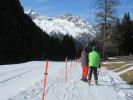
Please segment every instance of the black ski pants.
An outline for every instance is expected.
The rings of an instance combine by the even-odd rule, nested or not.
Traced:
[[[93,73],[94,75],[94,79],[97,80],[98,80],[97,69],[97,67],[91,67],[90,65],[89,71],[89,75],[88,80],[91,80],[92,76]]]

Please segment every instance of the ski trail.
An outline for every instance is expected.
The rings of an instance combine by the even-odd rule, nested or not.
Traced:
[[[31,68],[31,66],[26,67],[28,66],[25,67],[12,70],[10,70],[0,73],[0,76],[3,76],[10,73],[14,73],[19,71],[26,70],[29,68]]]
[[[32,86],[26,90],[21,92],[17,95],[11,98],[8,99],[10,100],[40,100],[41,98],[42,89],[43,85],[42,87],[43,83],[43,82],[41,79],[41,81]],[[64,83],[65,80],[61,78],[63,77],[60,78],[59,74],[52,75],[48,74],[47,81],[49,84],[47,85],[45,93],[46,95],[49,94],[51,95],[54,90],[56,94],[55,88],[56,90],[56,86],[58,89],[58,84],[59,86],[62,82],[63,81]],[[60,72],[64,73],[64,67],[62,70],[62,67],[60,70],[56,70],[53,72],[57,73]],[[58,66],[58,64],[54,64],[54,65]],[[50,65],[49,68],[50,70]]]
[[[33,69],[32,69],[25,71],[22,73],[22,70],[21,73],[11,77],[5,79],[1,81],[0,80],[0,84],[2,84],[6,82],[16,78],[28,73],[32,71],[35,71],[41,68],[35,68]]]
[[[100,70],[99,79],[99,85],[94,85],[88,86],[88,84],[80,80],[81,78],[81,67],[79,62],[76,68],[74,64],[73,65],[70,73],[70,66],[71,62],[68,62],[68,80],[66,84],[65,81],[65,63],[63,62],[58,62],[60,63],[55,62],[50,64],[49,65],[49,69],[47,79],[47,83],[45,93],[45,100],[87,100],[107,100],[105,99],[112,100],[133,100],[133,90],[131,86],[126,85],[126,83],[121,80],[116,74],[112,72],[107,70],[108,69],[103,68]],[[42,90],[43,85],[43,81],[41,79],[40,81],[36,81],[36,83],[29,87],[24,90],[20,91],[18,94],[11,97],[7,100],[41,100]],[[30,74],[32,74],[32,72],[27,73]],[[92,77],[92,81],[94,80]],[[41,70],[44,68],[40,69]]]

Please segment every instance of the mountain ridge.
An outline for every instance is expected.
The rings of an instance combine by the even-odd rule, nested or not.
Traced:
[[[83,19],[82,19],[78,16],[73,15],[71,14],[67,14],[63,15],[53,18],[51,17],[41,16],[33,10],[29,10],[29,11],[24,12],[31,17],[30,18],[34,21],[36,25],[40,27],[43,31],[45,31],[49,34],[54,33],[58,33],[56,34],[60,33],[65,35],[67,34],[71,35],[75,38],[80,36],[81,35],[85,33],[85,34],[89,34],[90,36],[95,37],[95,32],[93,28],[88,22]]]

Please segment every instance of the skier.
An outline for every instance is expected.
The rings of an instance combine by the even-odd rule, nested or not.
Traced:
[[[87,54],[86,48],[85,47],[82,51],[81,55],[81,59],[82,73],[82,79],[80,79],[86,82],[87,82],[87,77],[88,71],[88,67]]]
[[[93,47],[92,50],[88,55],[88,59],[89,69],[90,67],[89,71],[88,84],[90,84],[92,76],[92,73],[94,73],[95,84],[98,85],[98,77],[97,68],[99,67],[100,68],[101,67],[100,60],[100,56],[98,52],[97,53],[95,47]]]

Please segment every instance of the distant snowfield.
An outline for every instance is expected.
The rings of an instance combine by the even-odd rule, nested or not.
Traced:
[[[37,13],[37,12],[33,10],[28,10],[30,11],[25,11],[26,15],[27,13],[35,23],[38,26],[44,31],[49,34],[51,33],[55,33],[57,34],[59,33],[64,35],[68,34],[73,36],[75,38],[81,35],[88,34],[93,37],[95,37],[96,33],[94,29],[87,21],[83,19],[78,16],[73,15],[69,14],[67,14],[53,18],[51,17],[42,16],[38,14]]]
[[[80,28],[75,26],[73,22],[68,22],[70,21],[60,19],[56,19],[51,21],[50,19],[50,21],[46,20],[42,20],[34,19],[36,20],[32,20],[42,29],[44,30],[42,31],[45,31],[50,34],[51,32],[60,33],[65,34],[63,35],[69,34],[73,36],[74,37],[75,37],[82,33],[82,34],[85,33],[92,33],[87,31],[89,30],[87,29],[80,29]]]
[[[70,68],[71,62],[68,62],[68,81],[69,82],[65,83],[65,63],[63,62],[54,62],[50,61],[49,64],[48,72],[46,89],[45,100],[133,100],[133,86],[128,85],[123,81],[121,79],[117,74],[104,68],[101,68],[99,78],[99,84],[98,86],[94,85],[88,86],[88,84],[81,81],[81,67],[79,62],[76,67],[76,62],[72,62],[72,68],[71,66]],[[0,100],[41,100],[42,90],[43,84],[42,80],[44,71],[45,63],[46,62],[37,61],[35,62],[29,62],[21,64],[5,65],[1,65],[0,68]],[[92,78],[92,82],[93,84],[93,80]]]
[[[76,38],[76,36],[77,36],[84,33],[91,33],[92,37],[94,35],[93,32],[94,34],[93,30],[92,33],[89,29],[85,28],[82,28],[82,29],[78,27],[77,28],[73,22],[70,22],[64,19],[65,20],[61,19],[48,20],[44,20],[34,19],[36,20],[32,20],[42,29],[44,30],[42,31],[46,31],[49,35],[51,32],[60,33],[65,34],[63,35],[69,34]],[[91,29],[92,31],[92,26],[89,26]]]

